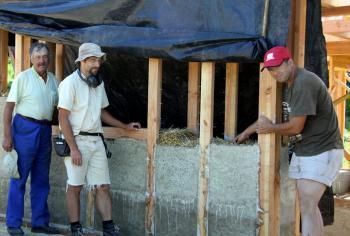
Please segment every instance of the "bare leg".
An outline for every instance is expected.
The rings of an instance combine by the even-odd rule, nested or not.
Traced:
[[[112,204],[109,189],[109,185],[102,185],[96,189],[96,207],[98,210],[101,216],[103,221],[111,220],[112,218]]]
[[[68,185],[67,193],[66,194],[66,198],[68,213],[70,222],[74,222],[79,221],[80,211],[80,194],[82,187],[83,186],[74,186]]]
[[[326,188],[324,184],[311,180],[303,179],[299,179],[301,180],[297,180],[297,186],[299,198],[302,221],[302,236],[322,236],[323,228],[323,223],[318,206],[319,201]]]

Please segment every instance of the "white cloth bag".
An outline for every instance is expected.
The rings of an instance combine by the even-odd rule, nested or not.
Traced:
[[[5,155],[2,159],[0,164],[1,174],[3,176],[9,178],[14,178],[19,179],[20,177],[18,172],[18,168],[17,163],[18,157],[17,153],[13,148],[11,152],[7,152]]]

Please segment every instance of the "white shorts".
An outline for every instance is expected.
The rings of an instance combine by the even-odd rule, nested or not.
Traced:
[[[82,166],[73,165],[71,157],[66,157],[64,161],[66,167],[68,179],[67,184],[74,186],[78,186],[87,184],[87,188],[94,188],[94,186],[99,186],[103,184],[110,184],[110,179],[108,166],[108,162],[104,145],[100,136],[81,136],[77,135],[79,136],[75,136],[75,141],[82,156]]]
[[[289,177],[293,179],[308,179],[316,181],[324,184],[328,186],[331,186],[337,175],[341,167],[344,154],[344,149],[333,149],[314,156],[296,156],[294,152],[292,158],[289,168]]]

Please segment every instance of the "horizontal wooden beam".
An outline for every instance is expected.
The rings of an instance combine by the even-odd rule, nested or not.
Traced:
[[[127,138],[132,138],[138,140],[146,140],[147,138],[147,129],[141,129],[134,131],[132,131],[120,128],[108,127],[103,127],[104,134],[104,138],[108,139]],[[59,127],[57,126],[52,126],[52,135],[58,135],[59,133]]]
[[[345,6],[341,7],[334,7],[326,8],[322,8],[322,15],[323,17],[336,16],[346,15],[350,15],[350,6]]]
[[[327,54],[330,55],[350,55],[350,42],[329,42],[326,44],[327,50]]]
[[[344,18],[345,19],[333,20],[324,20],[322,21],[323,33],[326,34],[335,34],[346,33],[350,32],[350,19]]]

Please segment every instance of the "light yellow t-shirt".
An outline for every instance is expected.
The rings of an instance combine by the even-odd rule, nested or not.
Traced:
[[[12,102],[16,103],[15,109],[15,113],[18,113],[24,116],[30,117],[39,120],[47,120],[51,121],[54,108],[57,104],[58,100],[58,82],[53,74],[49,72],[47,76],[46,84],[33,67],[18,74],[16,78],[13,82],[6,102]]]
[[[70,111],[69,120],[74,135],[77,135],[80,131],[93,133],[98,132],[103,133],[101,118],[101,110],[109,105],[108,99],[104,87],[104,83],[95,88],[91,88],[81,79],[76,71],[61,82],[58,89],[59,93],[59,98],[58,107]]]

